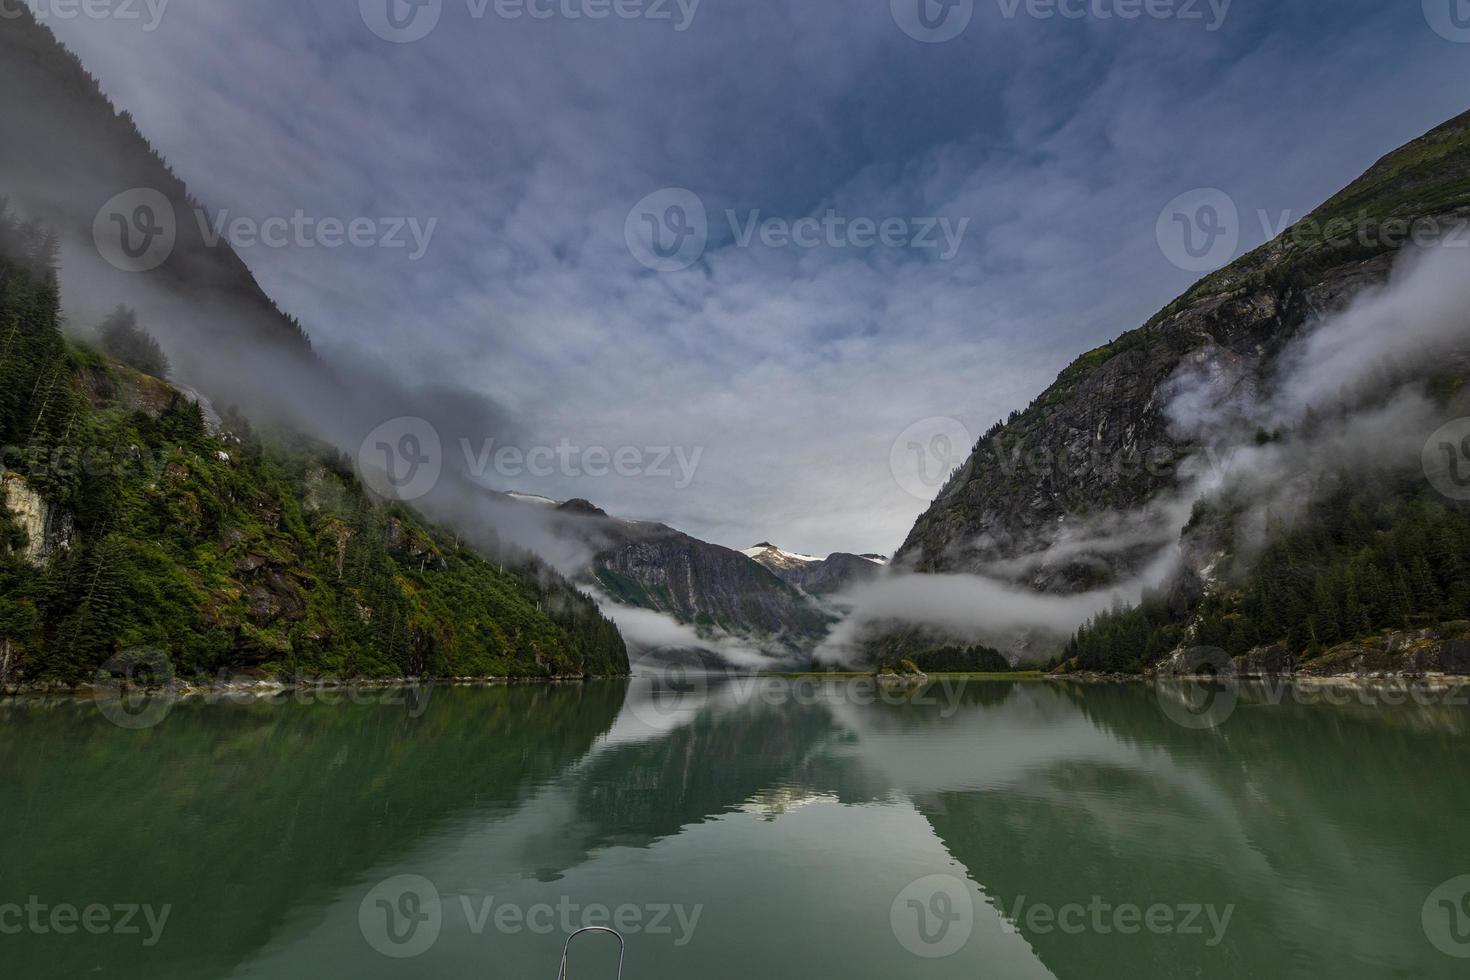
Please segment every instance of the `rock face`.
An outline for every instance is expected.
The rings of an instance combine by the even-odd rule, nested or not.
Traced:
[[[1297,669],[1297,658],[1284,644],[1275,644],[1270,646],[1253,649],[1247,655],[1234,659],[1234,665],[1239,675],[1246,677],[1270,677],[1294,674]]]
[[[1143,326],[1076,360],[1031,406],[989,432],[915,525],[893,562],[898,569],[923,573],[983,573],[1054,593],[1074,593],[1115,583],[1136,573],[1178,540],[1177,525],[1160,519],[1203,442],[1166,412],[1180,376],[1192,377],[1216,405],[1259,397],[1286,346],[1313,317],[1340,309],[1366,287],[1386,282],[1399,244],[1386,235],[1324,239],[1312,231],[1342,220],[1385,228],[1385,222],[1437,218],[1441,227],[1470,216],[1470,119],[1469,112],[1397,151],[1281,237],[1202,281]]]
[[[24,550],[25,558],[34,564],[41,564],[53,553],[70,547],[74,533],[73,519],[70,513],[61,508],[48,503],[35,492],[21,475],[0,470],[0,501],[10,512],[17,526],[25,532],[27,540]]]
[[[1470,676],[1470,623],[1456,622],[1433,629],[1388,632],[1371,639],[1342,645],[1299,665],[1297,672],[1301,677],[1440,674]]]
[[[806,595],[742,553],[693,538],[666,525],[613,518],[585,501],[572,501],[557,507],[559,534],[585,543],[592,550],[588,575],[615,602],[665,613],[697,627],[770,640],[772,652],[796,653],[809,649],[831,626],[831,618]]]
[[[786,583],[812,596],[826,596],[877,577],[888,562],[883,556],[836,553],[824,558],[787,552],[769,543],[762,543],[743,553],[749,558],[766,568]]]

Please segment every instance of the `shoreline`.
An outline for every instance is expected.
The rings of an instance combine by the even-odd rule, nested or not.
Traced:
[[[407,677],[354,679],[320,678],[290,680],[263,678],[225,682],[198,683],[176,682],[168,686],[103,685],[88,683],[73,685],[45,682],[0,687],[0,706],[26,701],[69,701],[110,700],[124,696],[186,699],[205,698],[238,698],[244,700],[257,700],[307,692],[338,694],[362,691],[388,691],[399,689],[498,687],[539,685],[559,685],[628,679],[631,675],[552,675],[548,676],[511,676],[436,678]]]

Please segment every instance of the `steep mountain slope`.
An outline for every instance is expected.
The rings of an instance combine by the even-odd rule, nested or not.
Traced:
[[[173,251],[159,268],[142,274],[113,269],[99,262],[87,267],[88,277],[100,277],[96,291],[115,300],[137,284],[129,279],[140,274],[188,302],[203,317],[219,312],[215,330],[240,330],[235,340],[269,345],[308,356],[311,344],[298,323],[280,311],[226,241],[210,245],[192,216],[199,203],[137,129],[129,112],[117,112],[77,57],[60,45],[24,5],[18,5],[0,21],[0,87],[7,93],[0,106],[0,171],[13,204],[44,218],[65,240],[90,241],[98,209],[116,195],[140,187],[159,191],[174,209],[177,240]]]
[[[205,410],[168,384],[68,344],[57,329],[58,287],[44,235],[0,217],[0,441],[6,447],[0,515],[0,684],[87,680],[124,658],[164,657],[176,672],[212,678],[244,669],[291,675],[352,677],[624,674],[629,666],[620,636],[590,600],[532,560],[494,565],[401,506],[383,504],[369,496],[337,454],[302,439],[257,439],[243,420],[232,416],[222,429],[207,424]]]
[[[1249,391],[1263,384],[1280,353],[1314,315],[1341,308],[1366,287],[1386,281],[1396,249],[1380,235],[1370,241],[1331,242],[1312,232],[1338,220],[1381,227],[1391,219],[1456,218],[1470,214],[1470,116],[1468,112],[1384,158],[1361,178],[1279,238],[1202,281],[1143,326],[1078,359],[1026,410],[990,430],[917,522],[894,560],[898,566],[924,572],[982,572],[1054,545],[1077,519],[1138,509],[1179,484],[1179,463],[1201,447],[1178,433],[1167,413],[1170,379],[1191,358],[1221,375],[1221,384]],[[1016,577],[1039,589],[1073,591],[1112,581],[1149,560],[1157,540],[1118,553],[1087,550],[1020,569]]]
[[[824,558],[787,552],[766,541],[743,553],[772,572],[788,584],[814,596],[825,596],[877,577],[888,560],[882,556],[835,553]]]
[[[828,630],[832,619],[806,595],[742,553],[706,542],[661,524],[632,521],[611,517],[585,500],[557,505],[558,533],[584,543],[589,551],[588,575],[614,602],[664,613],[695,627],[751,638],[773,653],[799,653],[808,649]]]
[[[1386,284],[1412,228],[1443,233],[1470,217],[1470,115],[1466,113],[1396,151],[1280,237],[1201,281],[1143,326],[1078,359],[1034,403],[988,433],[918,521],[894,561],[898,567],[921,573],[977,573],[1053,593],[1079,593],[1136,577],[1179,544],[1179,507],[1188,516],[1194,476],[1221,434],[1211,421],[1226,405],[1251,405],[1291,396],[1280,388],[1307,329],[1342,312],[1369,289]],[[1229,553],[1228,519],[1197,514],[1184,538],[1185,566],[1171,593],[1154,599],[1160,615],[1181,626],[1175,641],[1188,638],[1181,625],[1227,561],[1248,557]],[[1403,376],[1361,383],[1342,408],[1413,389],[1449,408],[1470,376],[1470,339],[1406,370]],[[1305,438],[1313,423],[1311,413],[1300,429],[1256,432],[1262,444]]]
[[[304,330],[267,297],[227,241],[207,242],[198,224],[203,208],[74,57],[21,5],[0,20],[0,199],[10,196],[0,267],[0,439],[6,446],[0,519],[5,583],[0,592],[0,677],[76,681],[123,648],[163,649],[183,671],[239,669],[362,676],[617,673],[628,669],[621,638],[592,601],[531,555],[507,546],[485,522],[465,519],[466,480],[448,471],[414,512],[373,498],[327,441],[356,449],[366,432],[392,414],[436,418],[432,396],[325,363],[312,352]],[[226,428],[204,427],[178,386],[122,367],[63,340],[59,328],[82,331],[120,302],[137,305],[179,375],[220,406],[239,405],[268,438],[254,438],[242,416],[226,408]],[[107,213],[110,198],[141,188],[163,195],[177,240],[161,265],[141,272],[114,267],[93,227],[147,216]],[[462,425],[493,432],[493,407],[455,392],[442,396]],[[456,520],[457,535],[427,524],[419,513]],[[99,468],[80,465],[94,455],[106,461]]]

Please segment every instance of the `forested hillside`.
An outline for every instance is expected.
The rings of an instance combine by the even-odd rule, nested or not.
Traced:
[[[1457,621],[1470,620],[1470,510],[1445,500],[1413,475],[1336,473],[1324,478],[1324,487],[1302,520],[1272,529],[1271,542],[1238,584],[1207,593],[1193,614],[1161,593],[1149,595],[1137,607],[1105,613],[1078,633],[1063,657],[1076,669],[1131,672],[1146,669],[1182,645],[1217,647],[1238,658],[1260,647],[1277,646],[1293,660],[1308,662],[1337,646],[1381,631],[1448,628],[1457,635],[1467,629]],[[1194,520],[1204,522],[1220,518],[1201,503]]]
[[[0,428],[5,506],[0,508],[0,684],[86,681],[117,656],[161,650],[181,675],[211,677],[247,669],[261,673],[349,678],[584,675],[627,672],[622,638],[591,601],[530,557],[490,562],[401,506],[371,499],[338,454],[297,438],[258,435],[230,409],[219,420],[166,382],[69,342],[61,333],[55,238],[40,225],[0,213]],[[149,345],[119,346],[119,324],[110,322],[110,348],[132,360]],[[124,324],[131,337],[146,336],[137,325]]]

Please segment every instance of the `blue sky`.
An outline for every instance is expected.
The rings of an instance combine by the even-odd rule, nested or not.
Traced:
[[[556,0],[551,17],[510,19],[469,0],[442,0],[432,32],[409,44],[384,41],[368,25],[389,0],[170,0],[157,20],[48,19],[205,202],[232,215],[435,220],[427,250],[254,246],[239,249],[269,293],[305,322],[321,351],[381,360],[408,383],[465,385],[506,405],[520,418],[519,445],[697,450],[694,478],[488,474],[496,486],[562,498],[581,495],[622,516],[657,519],[735,548],[769,539],[795,551],[892,551],[902,540],[928,492],[904,463],[907,443],[929,446],[933,432],[977,434],[1039,393],[1074,356],[1136,326],[1198,276],[1172,263],[1155,234],[1165,204],[1196,187],[1224,190],[1240,212],[1238,253],[1266,238],[1260,219],[1304,214],[1391,149],[1467,108],[1470,45],[1446,38],[1450,0],[1246,0],[1188,3],[1189,16],[1105,18],[1130,0],[1089,0],[1075,20],[1004,0],[976,0],[965,31],[939,44],[910,37],[913,0],[707,0],[696,5],[623,0],[641,17],[569,18],[598,0]],[[624,231],[644,227],[635,205],[669,187],[689,191],[706,212],[709,244],[684,269],[647,269]],[[832,213],[854,233],[801,245],[739,236],[748,223]],[[914,239],[939,218],[964,231],[951,257]],[[899,219],[893,245],[864,243],[855,220]],[[666,197],[654,197],[654,222],[667,218]]]

